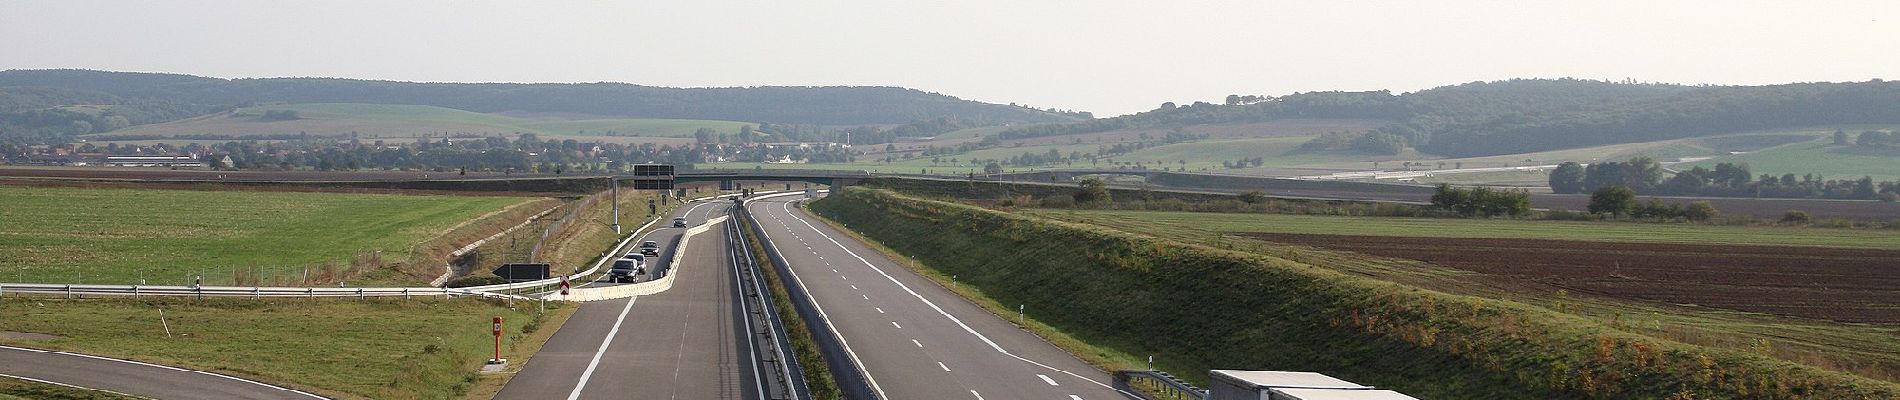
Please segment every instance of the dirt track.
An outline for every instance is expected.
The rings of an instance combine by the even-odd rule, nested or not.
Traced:
[[[1527,285],[1549,285],[1566,288],[1576,293],[1848,322],[1900,323],[1900,260],[1900,250],[1883,250],[1810,247],[1661,244],[1518,239],[1464,239],[1378,236],[1248,233],[1252,237],[1268,241],[1413,260],[1482,273]]]

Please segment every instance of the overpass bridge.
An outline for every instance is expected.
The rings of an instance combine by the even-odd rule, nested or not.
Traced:
[[[852,186],[874,175],[866,171],[800,169],[697,169],[675,172],[674,183],[707,182],[719,182],[722,189],[729,190],[735,188],[734,183],[740,181],[761,181],[806,182],[834,187]]]

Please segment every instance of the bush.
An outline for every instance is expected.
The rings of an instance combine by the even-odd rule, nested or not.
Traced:
[[[1707,221],[1715,218],[1720,215],[1719,211],[1713,206],[1711,202],[1705,200],[1693,202],[1683,211],[1683,216],[1693,221]]]
[[[1074,196],[1066,195],[1050,195],[1042,198],[1039,202],[1041,207],[1048,208],[1073,208],[1078,204]]]
[[[1812,217],[1804,211],[1798,210],[1788,210],[1780,220],[1780,223],[1794,225],[1804,225],[1812,222]]]
[[[1632,212],[1637,204],[1635,192],[1627,187],[1617,186],[1607,186],[1597,189],[1592,193],[1588,208],[1590,213],[1597,214],[1607,213],[1619,217]]]
[[[1900,202],[1900,192],[1887,192],[1882,194],[1880,198],[1882,201],[1891,203],[1896,202]]]

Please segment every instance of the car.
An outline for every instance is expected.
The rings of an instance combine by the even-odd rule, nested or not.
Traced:
[[[616,261],[610,269],[608,275],[609,280],[614,283],[633,282],[637,280],[638,275],[643,272],[643,263],[640,259],[624,258]]]
[[[682,228],[687,227],[687,220],[684,218],[672,218],[672,226],[678,228]]]
[[[640,254],[657,257],[658,255],[658,243],[655,241],[645,241],[641,243],[639,250]]]

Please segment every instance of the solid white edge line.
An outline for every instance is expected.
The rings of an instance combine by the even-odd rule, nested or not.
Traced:
[[[837,338],[849,357],[854,361],[859,370],[873,390],[877,392],[879,398],[890,398],[884,391],[856,353],[850,347],[842,332],[834,328],[832,330],[833,336]],[[804,291],[808,294],[811,292],[791,265],[786,265],[786,270],[792,277],[794,282]],[[814,298],[812,305],[823,320],[830,321],[829,316]],[[790,225],[785,225],[786,230],[790,232]],[[763,207],[767,210],[768,216],[770,207]],[[790,203],[781,203],[788,207]],[[789,214],[789,208],[785,211]],[[779,218],[774,216],[775,220]]]
[[[76,385],[41,379],[0,373],[0,377],[22,380],[77,389],[107,393],[121,396],[137,398],[149,398],[149,397],[134,395],[110,390],[85,387]]]
[[[51,351],[37,349],[25,348],[6,346],[0,346],[0,349],[20,351],[38,353],[48,353]]]
[[[86,354],[57,351],[37,351],[41,353],[64,355],[114,362],[137,365],[147,367],[163,369],[180,372],[187,372],[228,379],[277,390],[292,392],[319,399],[326,399],[325,397],[289,388],[229,375],[206,371],[186,369],[177,367],[143,362],[132,360],[107,357]],[[35,351],[30,349],[23,350]]]
[[[607,335],[580,378],[573,390],[567,398],[569,400],[577,400],[599,364],[605,352],[613,340],[638,297],[638,295],[630,298]]]
[[[854,251],[843,245],[830,235],[815,227],[812,223],[790,211],[789,206],[791,202],[786,202],[784,208],[786,213],[866,265],[924,303],[943,316],[951,320],[964,330],[989,345],[995,350],[1006,355],[1043,368],[1067,374],[1074,377],[1115,391],[1131,398],[1141,398],[1137,395],[1115,388],[1107,384],[1066,371],[1045,365],[1014,354],[1004,349],[981,333],[977,332],[959,319],[951,315],[901,282]]]

